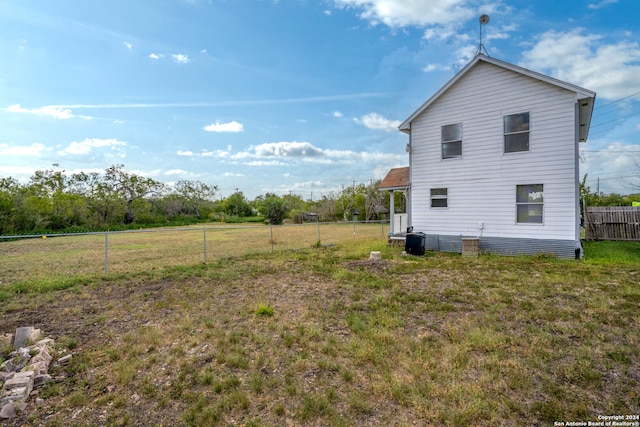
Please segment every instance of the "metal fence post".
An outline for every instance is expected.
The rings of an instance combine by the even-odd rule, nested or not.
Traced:
[[[105,258],[104,263],[105,275],[108,275],[108,232],[109,231],[105,232]]]
[[[353,221],[353,237],[355,241],[356,235],[356,221]]]
[[[204,243],[203,241],[204,253],[204,264],[208,263],[207,262],[207,249],[206,232],[206,228],[203,228],[203,237]]]
[[[318,220],[317,231],[317,243],[320,244],[321,240],[320,223]]]
[[[274,248],[273,231],[273,226],[270,226],[270,234],[271,250],[272,254],[274,252]]]

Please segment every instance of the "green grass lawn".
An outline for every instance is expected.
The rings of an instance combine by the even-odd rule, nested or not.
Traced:
[[[502,257],[485,254],[476,259],[429,251],[424,257],[401,256],[401,248],[390,248],[380,241],[358,240],[331,246],[222,258],[205,265],[161,268],[139,273],[79,281],[66,289],[7,294],[0,308],[1,333],[32,323],[74,353],[71,365],[53,369],[59,380],[40,392],[46,403],[30,407],[13,425],[181,425],[190,426],[371,425],[529,426],[571,421],[598,421],[597,415],[637,414],[640,402],[640,319],[640,243],[587,242],[584,261],[557,260],[547,257]],[[383,261],[368,260],[370,250],[382,251]]]

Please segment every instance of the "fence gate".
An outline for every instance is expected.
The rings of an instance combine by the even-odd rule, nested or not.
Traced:
[[[586,238],[589,240],[619,240],[640,241],[640,207],[635,207],[626,206],[622,207],[586,207],[586,222],[585,226]]]

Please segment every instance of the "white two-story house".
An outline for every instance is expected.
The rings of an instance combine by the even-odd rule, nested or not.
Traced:
[[[596,93],[591,91],[521,67],[479,54],[401,124],[398,128],[409,136],[411,202],[409,216],[414,232],[426,233],[426,250],[461,251],[462,238],[479,238],[479,251],[511,255],[547,253],[563,258],[581,257],[579,197],[579,144],[587,139]]]

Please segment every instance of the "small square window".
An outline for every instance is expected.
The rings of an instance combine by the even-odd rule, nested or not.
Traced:
[[[543,224],[543,184],[531,184],[529,185],[516,185],[516,195],[517,223],[534,223]]]
[[[454,124],[442,126],[441,131],[442,159],[449,158],[460,157],[462,154],[462,123]]]
[[[448,193],[447,188],[432,188],[430,190],[431,208],[445,208],[449,205],[447,203]]]
[[[507,153],[512,152],[529,151],[529,132],[530,128],[529,113],[522,113],[504,116],[504,152]]]

